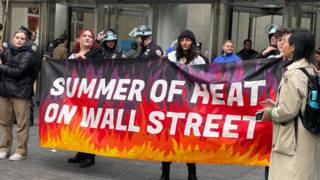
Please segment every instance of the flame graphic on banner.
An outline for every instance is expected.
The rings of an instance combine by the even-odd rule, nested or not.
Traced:
[[[155,135],[147,132],[147,126],[150,124],[148,115],[154,111],[160,111],[164,113],[171,112],[183,112],[187,114],[193,112],[198,113],[204,119],[199,130],[202,134],[204,130],[206,113],[239,115],[245,114],[253,116],[260,106],[250,107],[250,90],[243,90],[243,100],[245,104],[242,106],[231,105],[231,106],[220,105],[202,104],[202,99],[198,100],[196,104],[189,103],[190,95],[189,89],[193,86],[189,83],[182,87],[182,95],[170,103],[166,102],[155,103],[148,99],[148,94],[144,92],[142,102],[136,103],[121,101],[108,101],[101,99],[91,99],[85,94],[80,97],[68,98],[65,94],[61,97],[50,96],[48,92],[52,83],[46,91],[42,96],[39,119],[39,127],[40,143],[42,147],[49,148],[55,148],[83,152],[112,157],[147,160],[185,162],[252,165],[263,166],[268,165],[271,148],[271,122],[259,122],[255,123],[255,133],[252,138],[247,138],[247,128],[249,125],[249,121],[233,121],[234,124],[238,126],[239,132],[238,131],[239,138],[227,138],[222,136],[223,121],[215,122],[220,128],[215,130],[220,134],[220,137],[215,137],[195,136],[194,132],[189,135],[184,135],[184,131],[185,125],[178,125],[174,135],[170,135],[171,119],[166,118],[162,121],[163,129],[161,132]],[[112,108],[115,110],[123,109],[126,111],[132,109],[136,110],[135,125],[139,125],[140,129],[138,133],[133,132],[116,130],[109,127],[101,128],[80,127],[82,119],[83,113],[82,109],[78,109],[70,121],[70,124],[64,124],[65,118],[58,122],[57,118],[51,123],[45,122],[45,114],[48,106],[53,103],[58,103],[60,106],[65,105],[82,107],[83,106],[95,108]],[[178,79],[188,78],[198,80],[200,76],[204,78],[199,81],[205,83],[217,82],[225,84],[226,86],[233,82],[241,81],[246,71],[242,63],[236,64],[236,70],[232,71],[229,66],[225,67],[221,65],[214,68],[210,67],[206,73],[197,69],[179,65],[174,68],[181,68],[180,73],[172,75]],[[103,78],[108,75],[113,78],[117,78],[121,75],[125,78],[130,79],[130,74],[125,74],[129,67],[122,66],[117,68],[113,62],[107,66],[103,65],[96,67],[90,64],[86,66],[84,74],[88,81],[94,78]],[[267,71],[265,77],[268,83],[262,90],[262,95],[258,97],[257,101],[260,102],[266,98],[275,97],[277,92],[277,80],[274,76],[272,71]],[[166,68],[169,64],[159,68],[152,68],[153,62],[144,63],[154,72],[146,77],[145,83],[151,85],[156,79],[163,79],[166,73],[160,68]],[[78,71],[81,69],[81,64],[75,64],[73,68],[71,63],[66,65],[72,67],[69,76],[65,74],[61,77],[79,77]],[[143,77],[145,69],[134,66],[131,70],[136,73],[135,76]],[[122,124],[128,126],[129,116],[127,112],[123,115]],[[222,92],[224,97],[229,96],[225,87]],[[185,124],[185,119],[178,122]],[[75,83],[75,79],[72,79],[71,85]],[[213,72],[216,76],[208,76]],[[78,94],[78,89],[76,89],[74,94]],[[162,64],[158,63],[155,65],[159,66]],[[113,118],[117,120],[117,115]],[[186,74],[190,76],[186,78]],[[248,79],[253,78],[249,76]]]
[[[45,148],[55,148],[76,151],[85,152],[100,155],[112,157],[135,159],[166,161],[184,162],[213,163],[253,165],[257,165],[264,166],[268,165],[269,156],[265,149],[269,149],[261,146],[260,151],[254,145],[258,143],[248,143],[247,145],[235,144],[229,144],[224,140],[216,145],[213,150],[201,150],[201,146],[207,146],[205,142],[198,142],[193,148],[191,145],[187,146],[182,145],[184,141],[190,142],[190,138],[186,138],[181,141],[179,145],[172,137],[172,141],[168,143],[167,149],[172,149],[172,151],[167,153],[156,145],[152,145],[152,142],[144,143],[140,145],[129,145],[133,142],[144,142],[144,137],[140,134],[136,134],[131,137],[127,136],[123,139],[116,135],[111,135],[106,138],[110,139],[108,145],[102,148],[96,148],[95,144],[91,141],[96,137],[92,136],[87,137],[80,129],[71,129],[66,127],[60,129],[59,137],[48,136],[41,139],[41,146]],[[158,143],[160,143],[162,139],[157,139]],[[256,142],[260,140],[260,138],[256,138]],[[123,146],[128,144],[129,146]]]

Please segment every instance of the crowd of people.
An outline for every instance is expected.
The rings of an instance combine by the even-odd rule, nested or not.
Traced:
[[[249,38],[243,41],[243,49],[234,54],[234,43],[230,40],[224,41],[221,54],[211,60],[201,53],[201,43],[197,42],[194,33],[189,30],[182,31],[177,38],[174,48],[168,49],[165,54],[161,47],[152,40],[152,31],[147,25],[141,25],[129,34],[136,38],[131,50],[125,53],[118,46],[118,37],[116,31],[112,29],[100,32],[96,37],[90,29],[84,29],[80,33],[70,55],[66,45],[68,37],[64,34],[60,36],[50,44],[49,50],[53,59],[77,59],[81,60],[90,59],[153,58],[189,65],[224,63],[230,63],[252,59],[263,58],[276,58],[283,62],[284,72],[276,101],[270,100],[263,102],[264,112],[263,120],[273,120],[273,135],[270,172],[266,167],[266,179],[274,180],[279,179],[302,180],[311,180],[320,179],[320,155],[320,136],[313,135],[304,129],[299,122],[298,133],[294,135],[294,119],[300,110],[304,111],[307,96],[307,77],[303,76],[297,69],[302,68],[314,69],[318,73],[320,68],[320,48],[314,51],[315,41],[313,35],[307,31],[291,31],[273,25],[268,31],[269,45],[259,53],[252,49],[252,42]],[[38,63],[37,49],[33,43],[35,34],[22,27],[15,32],[10,43],[0,49],[0,106],[5,108],[0,108],[0,126],[2,133],[0,144],[0,159],[8,158],[12,161],[23,160],[27,155],[28,136],[32,107],[33,85],[37,77]],[[88,167],[95,164],[95,155],[79,152],[73,157],[68,159],[68,163],[78,163],[80,167]],[[170,180],[170,162],[162,162],[162,172],[160,180]],[[197,180],[196,164],[187,162],[188,172],[188,180]],[[12,155],[12,140],[13,118],[17,123],[17,147]]]

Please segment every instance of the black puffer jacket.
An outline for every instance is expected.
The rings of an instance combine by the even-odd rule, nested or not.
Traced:
[[[14,46],[10,45],[8,48],[4,49],[3,53],[1,53],[2,64],[0,64],[0,96],[7,97],[11,97],[30,98],[33,94],[33,84],[35,80],[36,63],[29,46],[25,46],[21,48],[15,48]]]

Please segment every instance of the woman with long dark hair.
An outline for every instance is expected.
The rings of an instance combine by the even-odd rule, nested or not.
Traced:
[[[69,57],[69,59],[77,59],[81,60],[98,58],[102,58],[102,53],[97,43],[96,43],[94,35],[92,31],[87,29],[83,29],[80,33],[79,37],[75,45],[73,52]],[[95,155],[93,154],[78,152],[73,158],[69,158],[68,161],[70,163],[79,163],[80,168],[81,167],[88,167],[95,164]]]
[[[315,41],[314,36],[308,31],[300,30],[288,35],[286,35],[282,43],[283,51],[283,58],[290,62],[282,76],[276,102],[269,100],[262,102],[263,108],[263,120],[272,120],[273,124],[273,134],[271,158],[269,176],[269,180],[313,180],[320,179],[320,136],[313,134],[304,127],[302,123],[308,96],[308,78],[301,69],[305,70],[310,74],[315,75],[316,71],[312,65],[311,61],[315,45]]]
[[[196,39],[194,34],[193,32],[189,30],[184,30],[186,31],[181,32],[178,38],[178,44],[176,50],[176,51],[171,52],[168,54],[168,58],[171,62],[175,62],[188,65],[195,65],[206,64],[205,60],[197,53]],[[169,180],[170,178],[170,168],[171,162],[162,162],[162,174],[160,180]],[[188,169],[188,180],[197,180],[196,171],[196,164],[194,163],[187,163]]]
[[[181,32],[178,38],[178,45],[176,49],[176,51],[174,51],[168,54],[168,59],[173,62],[176,62],[189,65],[206,64],[205,60],[201,57],[197,51],[196,39],[194,34],[193,32],[189,30],[184,30],[186,31]]]

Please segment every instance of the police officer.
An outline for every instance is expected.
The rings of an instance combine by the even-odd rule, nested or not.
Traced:
[[[152,42],[152,32],[150,28],[148,26],[144,25],[139,25],[135,33],[136,41],[137,42],[140,44],[142,48],[138,58],[158,58],[162,56],[163,54],[162,48],[158,45]]]
[[[279,26],[275,24],[272,24],[268,29],[267,31],[269,40],[269,46],[261,51],[258,55],[257,58],[268,58],[270,56],[279,54],[279,50],[277,48],[277,40],[276,31],[279,30]]]
[[[101,46],[103,58],[106,59],[117,59],[124,58],[124,56],[121,49],[117,47],[117,35],[115,31],[111,29],[109,29],[105,34],[100,46]]]

